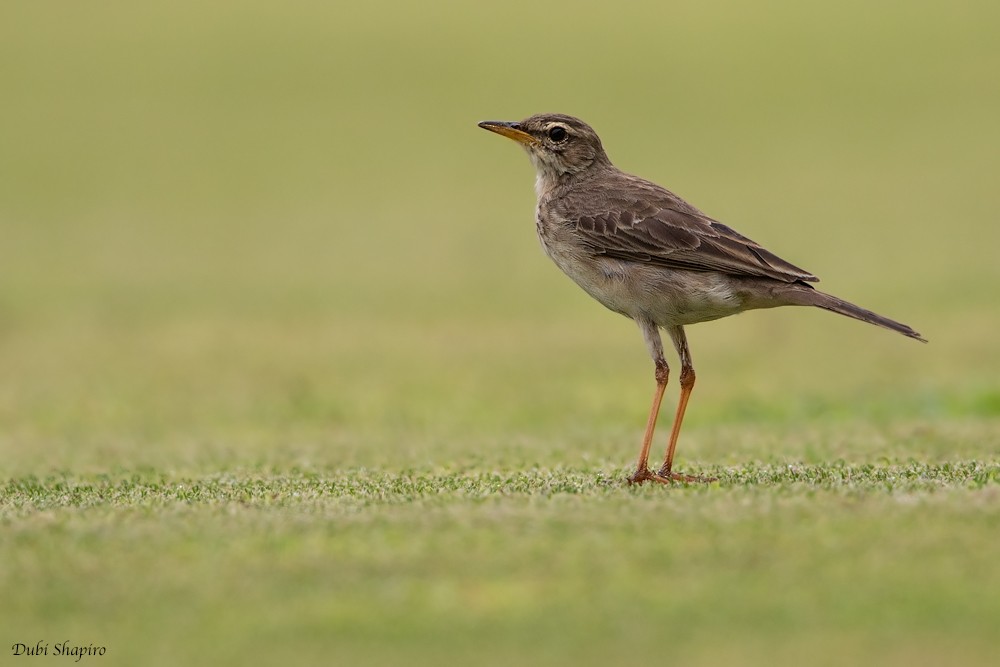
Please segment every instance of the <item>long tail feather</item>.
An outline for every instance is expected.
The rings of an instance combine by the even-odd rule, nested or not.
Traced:
[[[922,342],[928,342],[921,335],[909,326],[880,315],[839,298],[816,290],[801,283],[790,295],[794,304],[814,306],[888,329]]]

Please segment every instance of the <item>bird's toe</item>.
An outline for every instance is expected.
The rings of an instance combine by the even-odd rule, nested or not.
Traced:
[[[667,480],[667,483],[671,482],[692,483],[709,483],[717,481],[717,478],[704,476],[689,475],[668,470],[661,469],[654,476],[660,478]]]

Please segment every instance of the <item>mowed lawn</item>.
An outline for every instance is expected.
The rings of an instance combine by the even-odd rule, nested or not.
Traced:
[[[517,0],[502,6],[309,3],[108,3],[61,7],[12,2],[0,10],[0,611],[0,662],[51,661],[58,645],[106,648],[91,664],[478,664],[991,665],[1000,649],[1000,305],[996,190],[1000,164],[1000,51],[994,2],[807,5],[540,5]],[[663,183],[709,213],[823,279],[822,288],[914,326],[929,345],[823,312],[794,309],[751,313],[687,330],[699,376],[678,451],[678,469],[719,477],[710,486],[628,487],[654,381],[638,328],[592,302],[544,259],[534,238],[532,170],[521,150],[474,127],[485,118],[514,119],[539,111],[571,112],[593,123],[618,166]],[[670,386],[653,454],[662,456],[677,390]],[[39,642],[50,657],[15,658],[13,645]]]

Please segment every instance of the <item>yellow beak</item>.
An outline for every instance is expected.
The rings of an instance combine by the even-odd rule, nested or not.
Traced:
[[[483,121],[477,124],[479,127],[512,139],[522,144],[530,146],[538,144],[538,141],[531,135],[521,130],[517,122],[495,121]]]

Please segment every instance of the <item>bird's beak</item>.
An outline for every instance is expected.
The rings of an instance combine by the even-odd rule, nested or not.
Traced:
[[[497,121],[483,121],[477,124],[479,127],[512,139],[527,146],[533,146],[538,144],[538,141],[530,134],[520,129],[519,123],[515,122]]]

